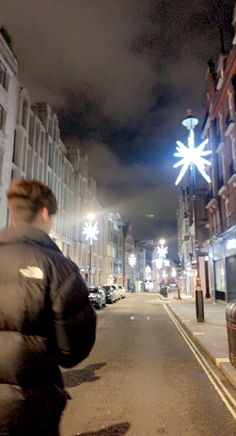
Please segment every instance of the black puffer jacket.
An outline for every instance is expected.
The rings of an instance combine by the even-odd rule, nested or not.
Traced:
[[[0,232],[0,434],[30,434],[30,422],[34,427],[33,434],[37,434],[37,422],[49,419],[56,421],[65,406],[66,398],[61,375],[58,365],[65,367],[72,367],[87,357],[95,342],[96,316],[94,311],[89,302],[87,288],[75,264],[63,256],[58,248],[47,234],[29,225],[23,225],[13,229],[8,229]]]

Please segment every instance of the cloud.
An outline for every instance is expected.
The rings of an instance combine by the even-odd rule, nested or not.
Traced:
[[[20,0],[16,1],[0,0],[1,22],[13,36],[15,51],[19,60],[21,81],[29,90],[33,101],[46,101],[58,112],[63,139],[80,145],[81,149],[89,154],[91,172],[97,180],[102,201],[107,205],[116,207],[133,219],[137,235],[155,236],[159,231],[169,233],[171,238],[176,232],[175,224],[176,216],[177,192],[174,183],[176,174],[172,168],[172,157],[176,139],[186,140],[187,135],[180,122],[190,106],[195,115],[203,120],[205,108],[205,74],[208,60],[212,56],[216,61],[220,50],[219,28],[224,27],[226,45],[230,48],[232,39],[231,24],[234,0],[193,0],[187,4],[182,0],[79,0]],[[150,221],[145,218],[145,211],[155,213],[155,219]],[[200,134],[200,124],[196,133]]]

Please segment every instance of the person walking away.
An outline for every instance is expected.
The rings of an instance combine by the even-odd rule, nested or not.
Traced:
[[[52,225],[52,218],[57,210],[57,202],[53,193],[48,187],[37,181],[13,180],[7,194],[11,227],[0,231],[0,434],[15,436],[48,436],[59,435],[59,425],[62,412],[65,407],[68,395],[65,391],[59,366],[69,368],[79,363],[88,356],[95,342],[96,330],[96,315],[89,301],[87,288],[76,265],[64,256],[49,235]]]

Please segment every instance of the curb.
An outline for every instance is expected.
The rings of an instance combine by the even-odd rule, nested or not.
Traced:
[[[166,304],[171,312],[175,318],[181,325],[185,331],[191,338],[194,343],[206,354],[207,354],[216,367],[221,371],[231,384],[235,389],[236,387],[236,371],[235,369],[230,362],[219,362],[216,358],[202,342],[192,333],[191,329],[187,327],[187,326],[175,312],[172,308],[168,303],[168,300],[165,300]]]

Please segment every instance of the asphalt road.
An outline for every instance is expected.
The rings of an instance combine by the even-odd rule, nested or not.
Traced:
[[[68,403],[63,416],[61,428],[62,436],[86,435],[103,436],[109,435],[124,436],[184,435],[195,436],[236,436],[236,422],[211,383],[155,294],[132,294],[123,300],[98,312],[98,327],[96,344],[88,359],[78,366],[64,372],[65,385],[72,398]]]

